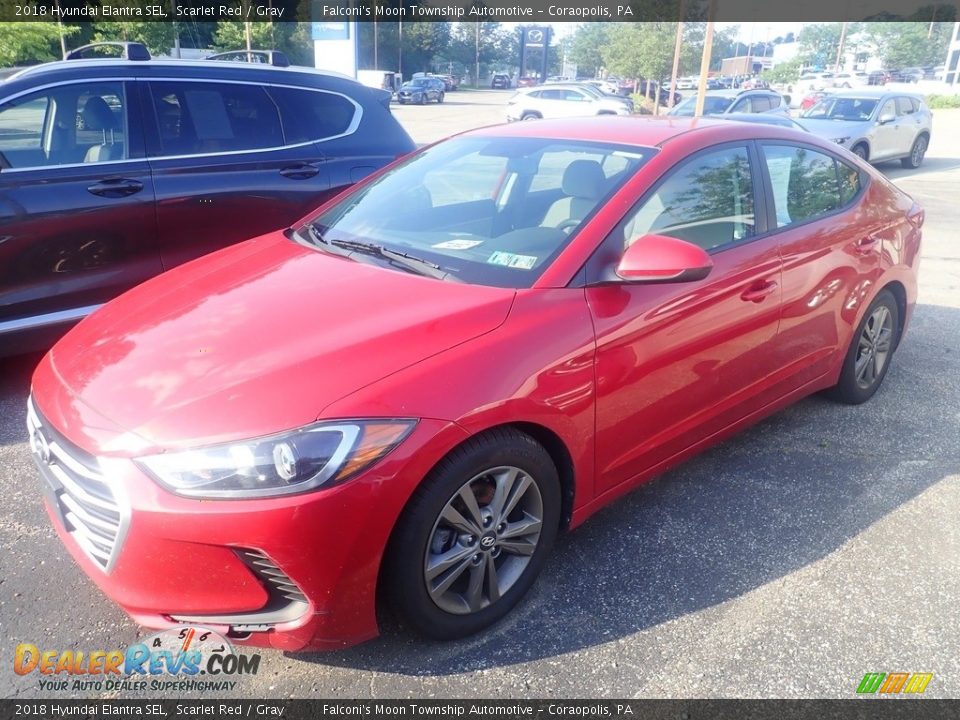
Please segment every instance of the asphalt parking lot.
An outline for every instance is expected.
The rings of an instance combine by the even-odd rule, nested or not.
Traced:
[[[232,695],[247,697],[401,698],[406,697],[851,697],[865,672],[933,672],[926,696],[960,698],[960,637],[956,629],[960,596],[960,372],[960,111],[935,111],[931,149],[923,168],[911,172],[894,163],[880,168],[927,208],[919,303],[911,327],[877,396],[856,409],[812,397],[678,468],[606,510],[560,542],[530,596],[501,624],[474,639],[446,644],[424,641],[390,625],[383,638],[338,653],[293,655],[264,650],[259,675],[241,679]],[[35,678],[14,675],[10,660],[19,641],[61,651],[124,648],[145,634],[95,589],[62,547],[41,508],[39,482],[26,445],[24,406],[35,355],[0,362],[0,524],[0,696],[43,697]],[[506,92],[451,93],[444,105],[394,109],[417,142],[428,142],[464,128],[501,120]]]

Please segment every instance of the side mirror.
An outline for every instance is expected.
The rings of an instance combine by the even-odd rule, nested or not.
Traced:
[[[888,124],[895,121],[896,117],[893,113],[887,113],[880,116],[878,120],[879,124],[882,125]]]
[[[646,235],[639,238],[626,249],[616,269],[616,276],[622,281],[628,283],[685,282],[701,280],[709,274],[713,266],[712,260],[707,252],[698,246],[686,241],[662,235]]]

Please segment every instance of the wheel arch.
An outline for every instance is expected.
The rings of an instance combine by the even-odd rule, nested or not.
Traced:
[[[907,311],[907,295],[905,286],[898,280],[891,280],[879,289],[878,294],[884,290],[889,290],[894,297],[897,304],[898,312],[898,322],[896,342],[894,349],[898,346],[903,335],[905,327]]]

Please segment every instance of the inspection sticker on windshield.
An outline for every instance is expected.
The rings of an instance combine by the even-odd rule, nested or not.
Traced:
[[[538,258],[535,256],[522,255],[498,251],[489,256],[487,263],[521,269],[532,269],[536,263]]]
[[[481,245],[483,241],[462,239],[452,239],[432,245],[431,247],[435,249],[458,250],[468,250],[477,246]]]

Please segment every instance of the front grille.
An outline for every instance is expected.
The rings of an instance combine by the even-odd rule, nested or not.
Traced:
[[[110,484],[102,474],[96,458],[70,442],[45,421],[36,409],[31,399],[28,404],[28,428],[33,456],[47,483],[48,495],[64,527],[82,550],[96,565],[107,573],[112,569],[126,531],[129,514]]]

